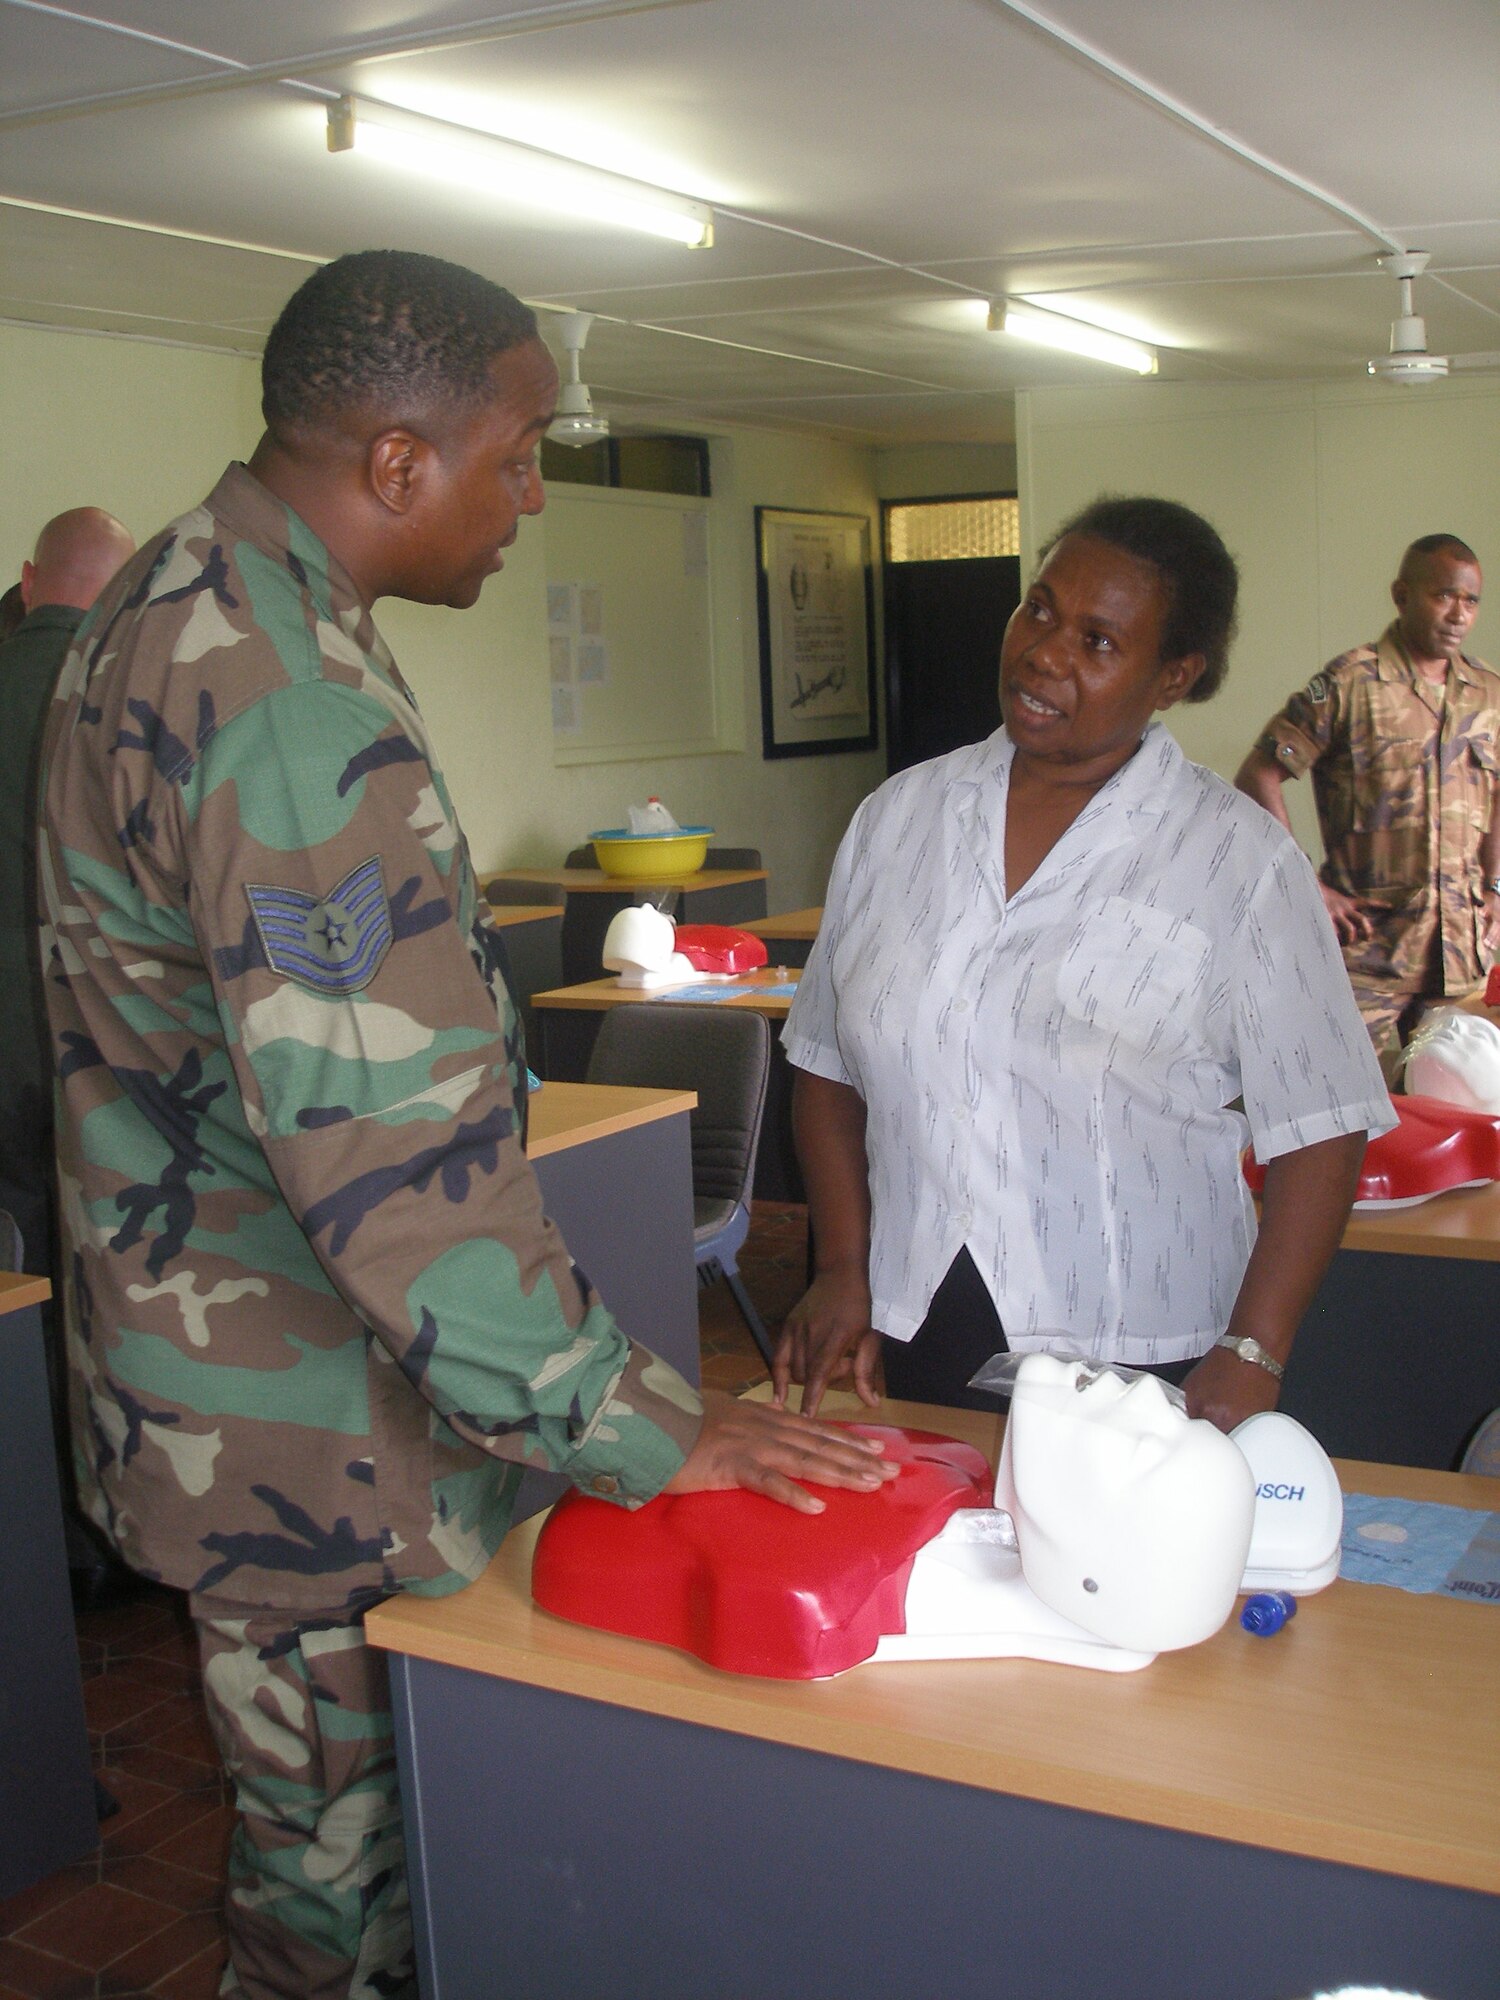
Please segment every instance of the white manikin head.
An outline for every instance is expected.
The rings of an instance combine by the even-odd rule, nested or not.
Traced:
[[[1442,1010],[1423,1023],[1407,1046],[1406,1087],[1410,1093],[1441,1099],[1469,1110],[1500,1116],[1500,1029],[1489,1020],[1455,1010]]]
[[[1129,1649],[1157,1652],[1193,1645],[1217,1632],[1231,1612],[1247,1559],[1255,1504],[1254,1481],[1245,1457],[1231,1440],[1206,1421],[1189,1419],[1150,1375],[1126,1382],[1116,1374],[1039,1353],[1026,1356],[1017,1374],[997,1481],[995,1503],[1013,1517],[1025,1581],[1044,1604],[1100,1638]]]
[[[605,935],[602,958],[605,969],[620,972],[631,971],[658,972],[666,969],[674,954],[675,926],[670,917],[648,904],[619,910],[611,920]]]

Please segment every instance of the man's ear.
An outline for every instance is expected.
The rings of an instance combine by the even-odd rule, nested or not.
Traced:
[[[1177,704],[1187,696],[1206,668],[1206,657],[1201,651],[1164,662],[1162,681],[1156,706],[1158,710],[1165,710]]]
[[[23,560],[21,567],[20,586],[23,603],[27,610],[31,610],[35,583],[36,572],[35,565],[29,560]]]
[[[1405,579],[1399,576],[1391,585],[1390,592],[1393,603],[1399,613],[1404,610],[1409,594],[1409,587]]]
[[[369,445],[366,460],[367,482],[376,499],[393,514],[404,515],[410,513],[431,473],[434,454],[432,446],[409,429],[394,427],[377,435]]]

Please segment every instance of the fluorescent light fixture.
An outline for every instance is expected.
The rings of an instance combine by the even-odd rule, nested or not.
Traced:
[[[1093,359],[1143,375],[1157,373],[1157,352],[1153,347],[1070,316],[1020,300],[1004,299],[993,302],[988,315],[989,330]]]
[[[609,225],[641,231],[694,248],[709,248],[713,242],[713,212],[709,206],[645,183],[507,139],[403,109],[344,97],[327,107],[328,151],[364,153],[407,171],[427,175],[490,194],[503,201],[543,207]]]

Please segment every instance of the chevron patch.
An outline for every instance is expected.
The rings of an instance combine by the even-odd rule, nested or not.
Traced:
[[[334,998],[356,992],[370,983],[393,942],[393,928],[379,856],[373,856],[354,869],[323,898],[313,898],[297,890],[268,885],[246,884],[247,899],[268,961],[274,969],[312,991]]]

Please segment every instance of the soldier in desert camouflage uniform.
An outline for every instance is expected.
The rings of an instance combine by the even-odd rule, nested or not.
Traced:
[[[1401,1047],[1430,1000],[1468,994],[1482,981],[1500,938],[1500,677],[1460,649],[1480,605],[1481,575],[1473,551],[1452,536],[1434,534],[1410,545],[1391,591],[1398,616],[1378,641],[1335,658],[1267,724],[1235,782],[1287,825],[1283,783],[1311,771],[1326,856],[1320,876],[1326,906],[1339,936],[1357,1001],[1389,1080],[1398,1072]]]
[[[870,1489],[883,1478],[876,1460],[827,1428],[710,1401],[619,1330],[545,1217],[521,1144],[525,1071],[515,1013],[478,911],[474,873],[426,728],[369,612],[382,594],[467,607],[542,494],[534,453],[553,411],[557,375],[528,310],[489,282],[432,258],[382,251],[340,260],[307,281],[273,330],[264,359],[266,434],[249,467],[231,466],[206,502],[146,545],[104,595],[65,664],[49,721],[40,856],[48,1005],[59,1080],[59,1163],[75,1452],[90,1515],[138,1570],[193,1593],[210,1711],[243,1815],[231,1859],[229,1993],[385,1996],[409,1990],[409,1923],[384,1667],[359,1630],[363,1611],[396,1589],[443,1594],[476,1577],[505,1533],[522,1467],[546,1467],[629,1507],[670,1489],[745,1484],[806,1509],[821,1505],[787,1475]]]

